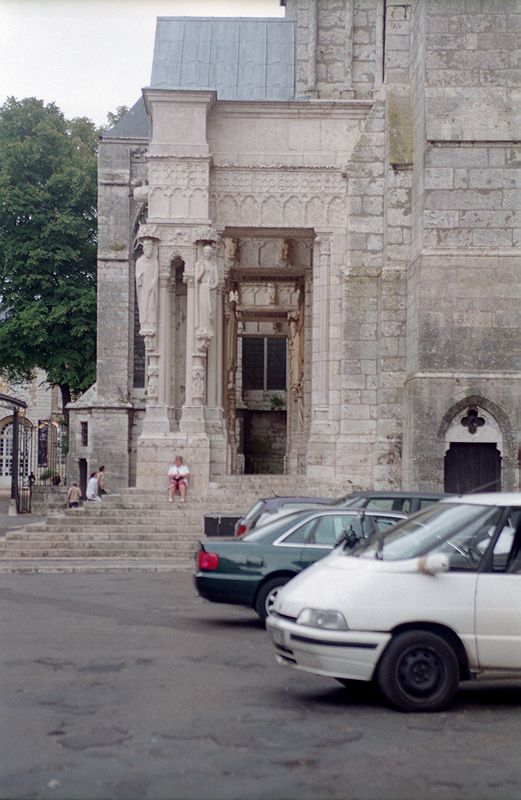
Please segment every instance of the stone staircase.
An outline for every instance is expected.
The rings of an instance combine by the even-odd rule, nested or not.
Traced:
[[[335,497],[348,492],[343,486],[320,486],[305,477],[297,476],[249,475],[245,476],[230,476],[211,483],[205,494],[199,497],[190,494],[185,505],[179,502],[169,503],[165,492],[144,491],[134,488],[123,490],[119,493],[106,495],[101,503],[87,503],[78,509],[66,509],[57,500],[44,521],[7,532],[0,554],[0,565],[3,560],[73,559],[104,560],[109,559],[151,561],[181,567],[191,567],[199,540],[204,537],[204,516],[238,515],[247,511],[259,497],[274,495],[313,495]]]

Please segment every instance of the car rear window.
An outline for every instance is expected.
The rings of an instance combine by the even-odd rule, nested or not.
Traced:
[[[247,513],[244,519],[245,522],[249,522],[260,514],[264,507],[264,501],[258,500],[254,505]]]

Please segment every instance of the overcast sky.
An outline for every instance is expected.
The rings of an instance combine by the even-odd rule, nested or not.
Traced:
[[[3,35],[0,50],[0,105],[9,96],[20,98],[32,96],[57,104],[67,117],[87,116],[99,124],[105,123],[107,112],[121,105],[131,106],[139,97],[141,88],[150,82],[156,16],[284,16],[278,0],[0,0],[0,29]]]

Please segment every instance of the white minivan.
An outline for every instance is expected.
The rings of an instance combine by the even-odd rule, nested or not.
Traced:
[[[521,494],[494,493],[448,498],[395,525],[390,532],[360,541],[351,551],[340,545],[330,555],[305,570],[279,591],[267,623],[279,663],[301,670],[345,681],[374,679],[389,703],[404,711],[430,711],[448,706],[461,681],[479,678],[521,678]]]

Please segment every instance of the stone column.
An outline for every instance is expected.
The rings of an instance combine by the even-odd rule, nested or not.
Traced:
[[[312,424],[318,422],[327,420],[329,404],[329,334],[330,300],[330,232],[317,232],[314,248],[313,270],[314,276],[313,303],[313,364],[318,366],[313,372],[312,395],[313,409]]]
[[[190,356],[194,349],[195,318],[194,297],[194,285],[195,281],[193,272],[187,272],[187,265],[185,265],[185,271],[183,279],[186,284],[187,288],[186,335],[186,345],[185,349],[186,355],[185,396],[185,400],[184,405],[189,407],[192,403],[192,361]]]
[[[209,415],[204,411],[209,407],[215,407],[217,403],[217,353],[222,341],[216,339],[222,333],[222,311],[218,299],[219,295],[218,288],[213,282],[204,286],[200,279],[201,263],[204,268],[204,255],[198,254],[198,249],[204,253],[212,247],[212,243],[216,237],[211,230],[202,233],[194,243],[195,255],[193,267],[184,275],[187,286],[186,367],[186,397],[180,424],[180,431],[202,434],[206,432],[206,420]],[[209,294],[212,308],[211,318],[203,320],[199,317],[205,308],[205,314],[209,313],[200,295],[203,290]],[[207,281],[212,279],[207,276],[202,280]],[[210,263],[214,263],[210,253]]]

